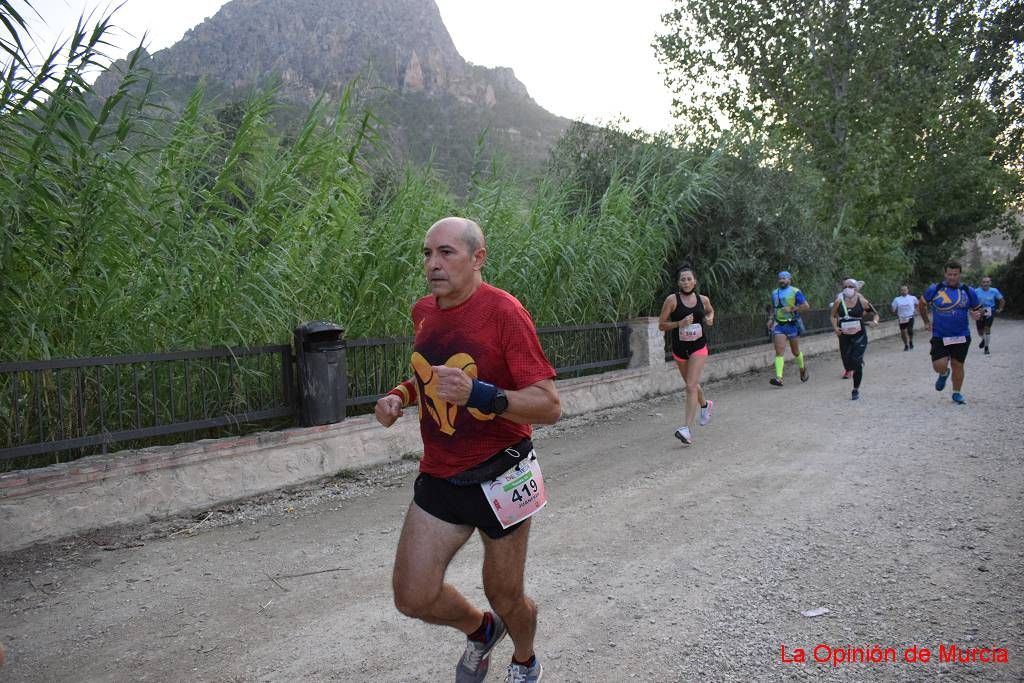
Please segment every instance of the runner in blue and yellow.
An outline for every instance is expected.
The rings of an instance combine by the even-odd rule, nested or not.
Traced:
[[[792,286],[792,274],[787,271],[780,271],[778,275],[778,288],[772,291],[772,315],[768,322],[768,327],[772,334],[775,356],[774,363],[775,375],[769,382],[775,386],[783,386],[784,353],[787,339],[789,340],[791,351],[799,367],[801,381],[806,382],[809,378],[803,354],[799,349],[800,323],[799,312],[808,310],[810,306],[804,294],[799,289]]]
[[[991,351],[990,336],[992,324],[996,315],[1002,313],[1005,306],[1005,299],[999,289],[991,286],[992,282],[990,277],[986,276],[981,279],[981,287],[975,289],[974,291],[982,308],[982,317],[976,322],[978,334],[981,338],[978,348],[983,348],[985,355],[990,355]]]
[[[956,261],[949,261],[945,267],[943,282],[930,285],[924,292],[920,300],[919,309],[923,321],[931,333],[931,356],[935,372],[939,375],[935,383],[935,389],[942,392],[951,373],[953,386],[952,400],[958,404],[965,404],[961,391],[965,374],[964,365],[971,341],[969,318],[976,320],[981,318],[981,307],[974,289],[961,283],[961,264]]]

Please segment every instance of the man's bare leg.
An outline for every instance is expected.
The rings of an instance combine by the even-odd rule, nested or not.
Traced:
[[[494,540],[481,533],[484,545],[483,579],[485,594],[492,607],[505,623],[514,645],[514,659],[525,663],[534,653],[534,643],[537,621],[537,608],[534,602],[525,595],[524,580],[529,531],[531,520],[527,519],[513,534]]]
[[[952,369],[952,387],[954,392],[960,392],[965,378],[965,368],[963,363],[955,359],[951,359]]]
[[[398,546],[393,572],[394,603],[402,614],[433,624],[452,626],[468,635],[477,629],[483,620],[483,612],[475,607],[454,587],[444,582],[444,576],[451,559],[472,535],[473,527],[451,524],[434,517],[412,503],[407,512]]]

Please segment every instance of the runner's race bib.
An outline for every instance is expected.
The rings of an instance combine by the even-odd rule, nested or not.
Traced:
[[[679,328],[679,338],[683,341],[697,341],[703,334],[701,323],[693,323],[685,327]]]
[[[853,335],[858,334],[861,330],[861,321],[857,320],[850,320],[841,322],[841,333],[848,335]]]
[[[545,506],[547,502],[546,490],[535,450],[532,450],[526,458],[493,480],[481,483],[481,486],[495,515],[504,530],[530,517]]]
[[[990,307],[984,307],[983,310],[983,317],[992,317],[993,313],[993,309]]]
[[[957,336],[953,337],[943,337],[942,339],[944,346],[956,345],[966,343],[967,340],[966,336]]]
[[[913,319],[912,315],[911,317],[899,317],[899,323],[904,324],[908,323],[909,322]]]

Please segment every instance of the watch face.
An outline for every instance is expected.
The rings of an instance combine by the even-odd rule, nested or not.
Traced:
[[[492,401],[492,413],[496,415],[502,414],[508,408],[508,399],[504,392],[499,390]]]

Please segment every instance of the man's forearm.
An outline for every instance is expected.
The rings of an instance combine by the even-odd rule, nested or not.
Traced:
[[[521,424],[552,424],[558,421],[561,414],[560,399],[553,380],[546,380],[519,390],[507,390],[506,394],[509,404],[507,409],[500,417]]]

